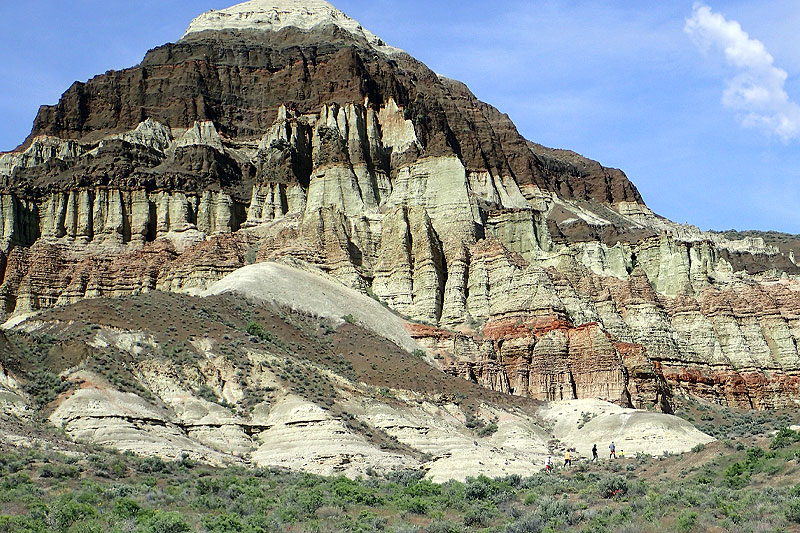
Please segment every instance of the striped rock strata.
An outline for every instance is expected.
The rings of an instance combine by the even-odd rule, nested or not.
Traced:
[[[0,297],[6,314],[28,312],[89,297],[155,290],[200,291],[249,262],[275,260],[302,262],[379,299],[399,313],[434,329],[415,329],[420,341],[442,355],[445,369],[498,390],[548,399],[603,398],[625,405],[669,407],[671,392],[677,387],[719,403],[758,408],[791,405],[799,399],[798,269],[793,252],[752,237],[736,240],[673,223],[652,213],[625,174],[567,151],[549,149],[523,139],[507,116],[475,98],[463,84],[439,76],[404,52],[390,47],[323,1],[302,5],[257,1],[200,17],[180,41],[151,50],[140,65],[74,84],[56,105],[41,108],[30,136],[16,151],[0,156]]]

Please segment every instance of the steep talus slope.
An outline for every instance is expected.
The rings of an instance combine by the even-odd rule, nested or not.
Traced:
[[[56,105],[42,107],[28,139],[14,152],[0,156],[1,301],[6,314],[21,314],[90,298],[159,290],[198,293],[249,263],[277,260],[306,265],[379,300],[418,324],[410,331],[446,371],[499,391],[540,399],[599,398],[634,407],[655,406],[669,412],[676,387],[719,403],[757,409],[793,405],[800,396],[798,268],[792,253],[749,235],[737,240],[673,223],[652,213],[625,174],[565,150],[552,150],[523,139],[507,115],[477,100],[463,84],[438,75],[404,52],[391,47],[325,2],[291,3],[275,0],[256,0],[197,18],[183,39],[149,51],[140,65],[74,84]]]

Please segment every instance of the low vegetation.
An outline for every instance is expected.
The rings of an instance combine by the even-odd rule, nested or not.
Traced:
[[[745,531],[784,531],[800,525],[800,486],[797,482],[800,457],[800,437],[787,428],[759,445],[742,449],[718,443],[680,457],[638,457],[596,464],[580,463],[567,470],[492,479],[481,477],[442,484],[428,482],[421,471],[399,471],[386,476],[352,480],[342,477],[323,477],[278,469],[210,468],[186,458],[171,462],[116,453],[93,447],[66,455],[38,448],[0,452],[0,532],[45,531],[65,532],[258,532],[281,531],[306,532],[449,532],[478,531],[516,533],[570,531],[704,531],[709,529]]]

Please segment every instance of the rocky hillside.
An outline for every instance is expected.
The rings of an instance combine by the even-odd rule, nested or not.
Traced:
[[[325,475],[365,476],[412,469],[440,482],[472,476],[528,475],[539,470],[548,454],[579,448],[584,457],[590,452],[587,442],[613,440],[630,453],[683,452],[713,439],[675,416],[627,409],[604,402],[563,403],[543,410],[540,402],[490,391],[433,368],[403,327],[403,322],[372,299],[316,274],[266,262],[241,270],[201,297],[160,292],[117,298],[88,299],[47,310],[10,328],[0,339],[3,357],[0,367],[0,450],[5,445],[37,446],[46,432],[36,430],[37,421],[47,419],[72,439],[172,461],[184,457],[210,464],[289,468]],[[303,284],[317,299],[292,301],[294,295],[268,278],[272,274],[295,286]],[[318,306],[319,314],[305,313],[303,306]],[[350,313],[340,316],[340,305],[347,304]],[[406,352],[384,335],[409,348]]]
[[[792,405],[799,399],[800,295],[794,255],[755,236],[733,239],[673,223],[652,213],[625,174],[568,151],[547,148],[523,139],[507,116],[477,99],[463,84],[439,76],[406,53],[388,45],[325,1],[256,0],[199,16],[180,40],[149,51],[140,65],[72,85],[55,106],[41,107],[31,134],[15,152],[0,156],[1,309],[10,317],[100,297],[119,297],[155,290],[197,294],[249,263],[280,260],[322,272],[348,287],[374,297],[413,322],[408,331],[444,371],[496,391],[545,400],[599,398],[627,406],[669,409],[677,389],[725,405],[762,409]]]

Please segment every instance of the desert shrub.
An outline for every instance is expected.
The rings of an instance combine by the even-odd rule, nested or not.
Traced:
[[[787,427],[782,427],[773,438],[770,444],[770,448],[774,450],[777,449],[784,448],[792,444],[800,441],[800,432],[792,430]]]
[[[578,429],[582,429],[585,425],[593,419],[596,418],[597,414],[589,412],[581,412],[581,418],[577,426]]]
[[[705,448],[705,444],[701,443],[699,443],[693,447],[691,451],[694,453],[698,453],[703,451]]]
[[[342,477],[338,477],[333,483],[331,487],[331,493],[337,498],[337,502],[360,504],[370,506],[375,506],[383,503],[382,499],[373,488],[364,486],[361,482]]]
[[[254,246],[249,248],[245,254],[245,264],[249,265],[255,263],[257,259],[258,250],[258,246]]]
[[[264,328],[264,326],[256,322],[250,322],[245,331],[252,336],[257,338],[262,341],[271,343],[284,348],[284,344],[278,336]]]
[[[304,515],[310,515],[314,513],[324,505],[324,495],[322,489],[319,487],[311,487],[298,491],[295,497],[295,502]]]
[[[465,529],[460,525],[449,521],[443,520],[438,520],[431,523],[426,529],[427,533],[462,533]]]
[[[168,469],[168,465],[159,457],[147,457],[141,459],[135,463],[136,470],[141,473],[152,473],[163,472]]]
[[[786,519],[792,522],[796,523],[800,523],[800,498],[794,497],[788,501],[788,504],[785,513]]]
[[[117,516],[123,519],[132,519],[138,516],[141,510],[141,506],[136,501],[129,498],[119,498],[114,503],[113,513]]]
[[[537,533],[546,528],[553,531],[565,530],[565,526],[573,526],[584,520],[583,516],[574,504],[567,500],[546,497],[537,502],[538,506],[536,510],[527,514],[508,525],[506,529],[506,533]]]
[[[79,477],[80,473],[79,469],[75,465],[48,464],[50,463],[44,465],[40,468],[39,475],[42,478],[67,479],[71,479]]]
[[[399,509],[415,514],[424,515],[428,513],[430,504],[426,499],[418,496],[405,496],[396,501],[396,504]]]
[[[217,395],[212,388],[205,384],[202,384],[197,388],[196,393],[200,398],[212,403],[218,403],[219,399]]]
[[[545,523],[554,523],[562,525],[573,525],[579,522],[582,518],[578,512],[574,504],[567,500],[551,498],[547,498],[541,501],[537,513]]]
[[[465,513],[463,519],[464,525],[474,528],[477,527],[487,527],[498,514],[496,508],[492,505],[485,502],[481,502],[472,505]]]
[[[750,472],[742,462],[734,462],[725,470],[724,477],[725,483],[730,487],[736,489],[742,488],[749,483],[751,476]]]
[[[540,533],[544,528],[540,514],[534,513],[530,513],[507,525],[505,531],[507,533]]]
[[[419,481],[424,478],[425,472],[417,469],[406,469],[389,472],[385,476],[387,481],[406,487]]]
[[[497,423],[490,423],[482,427],[478,432],[478,437],[488,437],[494,434],[498,429]]]
[[[598,483],[598,490],[601,497],[606,498],[622,497],[628,493],[629,488],[629,484],[627,480],[620,476],[608,476],[601,479]]]
[[[676,524],[679,530],[684,531],[689,531],[696,527],[698,520],[698,513],[691,511],[685,511],[679,515],[677,519]]]
[[[57,375],[49,370],[39,369],[30,376],[30,380],[24,387],[25,391],[32,396],[39,407],[43,407],[53,401],[62,393],[66,391],[71,387],[71,383],[63,380]]]
[[[468,478],[465,485],[464,495],[467,500],[481,500],[489,498],[493,493],[493,487],[490,479],[484,476],[481,476],[477,478]]]
[[[7,533],[28,532],[43,533],[52,531],[43,520],[22,516],[0,516],[0,532]]]
[[[348,314],[342,317],[342,318],[345,322],[349,324],[354,325],[356,324],[356,320],[354,316],[352,314]]]
[[[140,530],[147,533],[187,533],[193,531],[194,529],[179,512],[162,512],[156,513],[144,521],[143,527]]]
[[[54,505],[51,512],[52,522],[56,531],[66,532],[75,523],[96,517],[98,512],[90,505],[77,502],[70,498],[64,497]]]
[[[203,520],[203,524],[208,533],[237,533],[244,530],[244,525],[240,517],[230,513],[224,513],[217,516],[206,516]]]
[[[442,489],[441,485],[436,484],[428,480],[420,480],[410,484],[402,489],[402,493],[411,496],[426,497],[436,497],[442,494]]]
[[[376,532],[385,531],[387,522],[386,518],[377,516],[373,512],[366,510],[362,510],[356,518],[352,527],[352,531]]]

